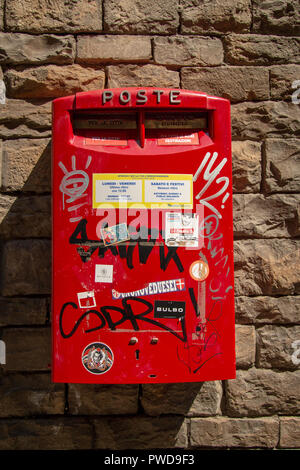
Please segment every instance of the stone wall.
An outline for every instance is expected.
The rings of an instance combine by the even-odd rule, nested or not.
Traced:
[[[297,0],[163,0],[0,0],[0,62],[1,66],[0,115],[1,162],[0,225],[1,248],[0,337],[6,344],[6,365],[0,366],[0,450],[181,448],[185,449],[254,448],[300,448],[300,389],[299,385],[300,339],[299,312],[300,308],[299,217],[300,185],[299,147],[300,119],[299,106],[300,71],[299,6]],[[96,385],[52,384],[50,377],[51,348],[50,281],[51,215],[50,176],[51,102],[53,98],[87,90],[131,85],[193,89],[228,98],[232,101],[235,258],[237,376],[236,380],[186,384],[103,386]]]

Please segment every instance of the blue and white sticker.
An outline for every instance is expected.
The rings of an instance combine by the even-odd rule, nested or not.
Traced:
[[[169,280],[153,282],[148,283],[144,288],[137,290],[129,292],[122,292],[124,293],[119,292],[112,288],[112,299],[119,299],[127,297],[139,297],[151,295],[168,293],[172,292],[183,291],[185,290],[185,279],[175,279],[173,280]]]

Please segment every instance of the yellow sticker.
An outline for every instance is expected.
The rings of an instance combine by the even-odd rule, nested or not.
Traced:
[[[137,174],[125,173],[120,174],[114,173],[93,174],[93,208],[134,208],[143,209],[182,208],[191,209],[193,206],[193,174],[149,174],[135,173]]]

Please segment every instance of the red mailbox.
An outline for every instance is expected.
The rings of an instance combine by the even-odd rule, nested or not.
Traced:
[[[127,88],[85,92],[53,100],[53,277],[52,322],[53,341],[52,374],[53,382],[94,383],[139,383],[194,382],[235,378],[232,192],[231,157],[230,103],[224,99],[188,90],[148,88]]]

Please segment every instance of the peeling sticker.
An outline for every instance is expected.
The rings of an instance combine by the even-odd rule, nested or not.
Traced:
[[[87,291],[85,292],[77,293],[77,296],[80,309],[81,308],[90,308],[96,306],[95,296],[94,291]]]
[[[116,244],[130,239],[126,223],[122,223],[117,225],[101,229],[101,234],[103,241],[106,246]]]
[[[82,354],[82,363],[86,370],[91,373],[96,374],[102,374],[108,371],[112,366],[114,361],[114,357],[112,351],[107,345],[103,343],[92,343],[86,346]]]

